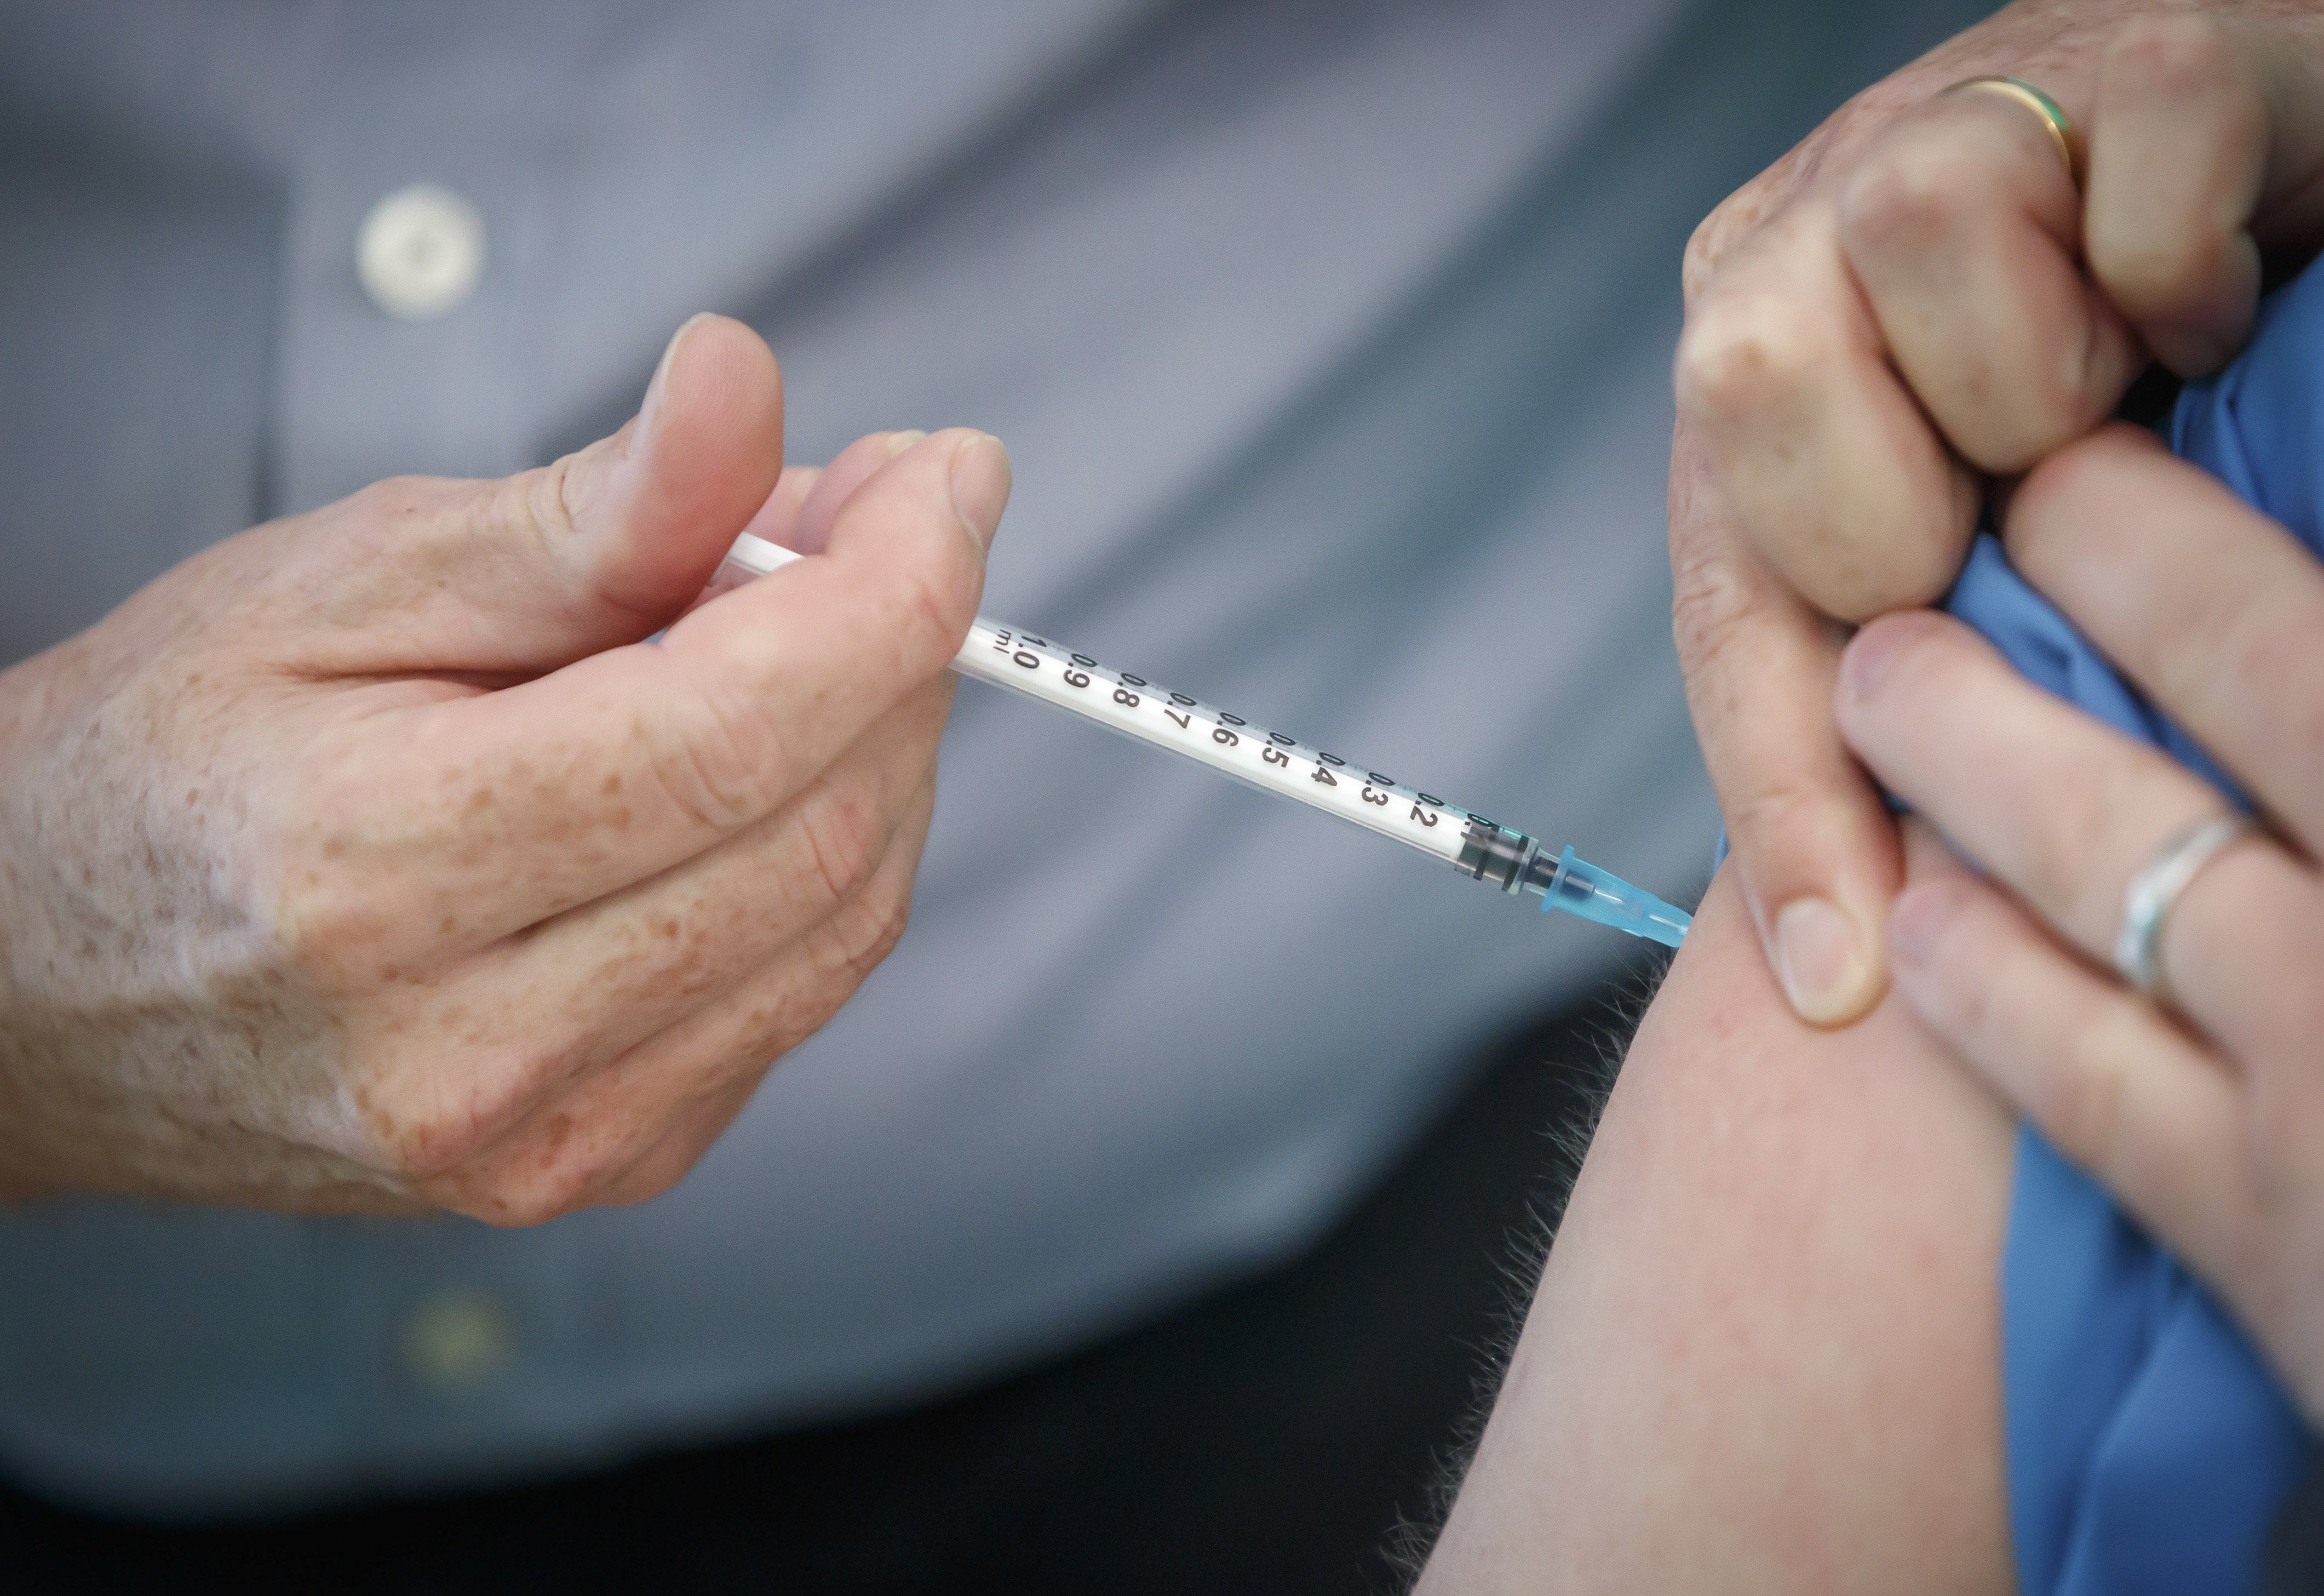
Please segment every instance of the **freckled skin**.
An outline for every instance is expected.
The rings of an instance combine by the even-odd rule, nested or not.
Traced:
[[[830,466],[856,484],[806,536],[829,554],[688,611],[708,569],[778,486],[780,410],[772,360],[747,330],[708,318],[680,335],[641,425],[546,471],[503,483],[397,482],[226,541],[168,574],[84,634],[0,673],[0,1198],[75,1189],[298,1210],[451,1210],[523,1224],[592,1203],[639,1201],[674,1181],[743,1102],[770,1062],[828,1019],[900,933],[931,801],[934,757],[950,697],[943,669],[973,614],[989,530],[963,525],[951,485],[958,455],[1005,481],[1005,456],[980,434],[944,432],[895,450],[881,434]],[[869,650],[838,686],[816,678],[837,637],[885,623],[922,628]],[[945,598],[943,615],[899,619],[882,590],[900,572]],[[710,719],[709,682],[771,723]]]
[[[604,914],[582,959],[521,957],[541,927],[469,947],[457,910],[430,914],[420,937],[388,912],[361,918],[330,946],[286,949],[261,886],[287,864],[285,842],[233,820],[230,806],[204,801],[202,782],[263,784],[272,741],[235,735],[187,746],[184,727],[209,721],[162,686],[176,663],[167,647],[69,720],[50,686],[72,662],[42,656],[0,677],[0,692],[46,698],[51,714],[28,740],[11,740],[1,789],[8,985],[0,1047],[1,1190],[68,1188],[138,1191],[231,1203],[382,1209],[429,1205],[442,1188],[487,1219],[546,1218],[530,1194],[580,1142],[571,1113],[551,1114],[552,1137],[527,1159],[527,1195],[491,1195],[492,1141],[531,1116],[560,1056],[586,1063],[601,1052],[560,1016],[575,986],[613,982],[632,1003],[612,1040],[668,1023],[667,1002],[716,1003],[743,972],[774,961],[809,927],[759,910],[800,899],[766,874],[814,863],[803,833],[818,809],[867,787],[908,789],[929,767],[940,719],[916,705],[899,710],[898,734],[837,769],[787,811],[747,828],[724,851],[743,856],[723,888],[629,889],[638,899],[672,898],[673,911]],[[408,891],[373,840],[328,827],[290,876],[309,898],[348,882],[384,905]],[[805,945],[794,971],[811,1023],[765,1029],[760,1065],[821,1023],[861,979]],[[447,772],[466,815],[493,807],[498,789]],[[338,713],[327,684],[296,709],[322,727]],[[527,803],[547,805],[558,797],[546,777],[519,769]],[[485,1080],[458,1101],[441,1084],[480,1061]],[[891,890],[864,907],[874,920],[901,918],[903,894]],[[156,762],[199,773],[194,786],[144,777]],[[551,919],[558,932],[576,930],[595,905]],[[609,773],[594,785],[613,794],[622,782]],[[512,859],[507,876],[534,873]]]

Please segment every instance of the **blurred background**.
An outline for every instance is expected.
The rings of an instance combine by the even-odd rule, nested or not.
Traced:
[[[819,462],[870,429],[973,424],[1010,444],[1017,490],[992,557],[985,610],[1389,772],[1692,903],[1717,829],[1670,649],[1663,514],[1680,254],[1695,221],[1856,91],[1980,15],[1983,6],[1886,0],[986,0],[982,4],[401,0],[0,0],[0,664],[53,644],[217,538],[403,472],[495,476],[549,459],[620,425],[679,321],[711,308],[761,329],[784,366],[791,459]],[[1520,1314],[1562,1165],[1551,1130],[1580,1123],[1651,949],[1491,893],[1410,853],[973,684],[958,693],[910,934],[846,1010],[782,1064],[706,1162],[663,1199],[510,1233],[460,1221],[310,1220],[71,1199],[0,1213],[0,1570],[60,1588],[613,1589],[1366,1591],[1394,1585],[1393,1527],[1425,1518],[1512,1303]]]

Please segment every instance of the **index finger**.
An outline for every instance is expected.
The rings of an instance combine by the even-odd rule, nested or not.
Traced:
[[[421,925],[454,947],[486,942],[668,868],[774,810],[807,784],[881,713],[950,663],[975,615],[987,544],[1009,491],[1007,453],[988,435],[958,429],[924,440],[886,465],[837,513],[827,549],[697,608],[652,643],[604,651],[521,687],[397,711],[350,729],[355,744],[303,798],[318,882],[290,883],[293,921],[339,917]]]

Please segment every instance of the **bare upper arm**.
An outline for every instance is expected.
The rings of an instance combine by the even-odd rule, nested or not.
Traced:
[[[1507,1378],[1421,1591],[1922,1592],[2010,1590],[2002,1447],[1997,1266],[2009,1194],[2011,1127],[1997,1105],[1949,1062],[1894,998],[1852,1029],[1823,1033],[1798,1023],[1768,978],[1733,881],[1722,872],[1634,1042],[1579,1179]]]

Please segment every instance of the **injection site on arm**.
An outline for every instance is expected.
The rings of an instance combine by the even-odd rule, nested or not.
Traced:
[[[1191,697],[980,614],[951,668],[958,672],[1072,712],[1107,729],[1185,757],[1276,796],[1289,798],[1434,856],[1475,880],[1494,884],[1510,895],[1539,895],[1544,911],[1554,909],[1675,947],[1691,924],[1688,914],[1576,855],[1571,845],[1555,854],[1533,837]],[[709,584],[713,593],[733,587],[803,557],[747,532],[737,539]]]

